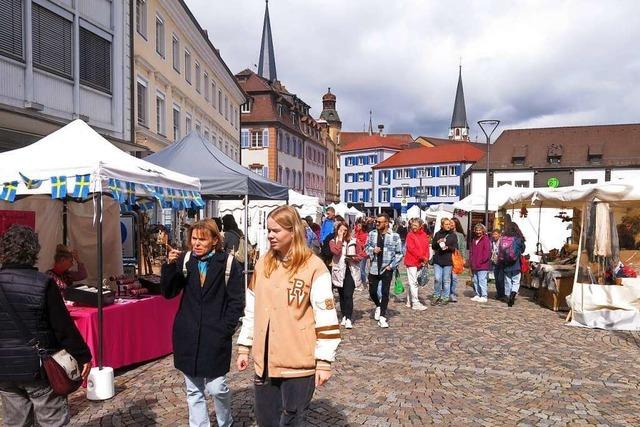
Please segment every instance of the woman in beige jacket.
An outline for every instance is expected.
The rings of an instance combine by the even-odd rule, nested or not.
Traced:
[[[304,425],[304,412],[308,407],[316,387],[325,383],[331,377],[331,367],[340,339],[340,331],[331,286],[331,277],[322,260],[313,254],[306,244],[303,224],[296,210],[289,206],[281,206],[270,212],[267,222],[270,249],[256,264],[251,284],[247,290],[245,314],[238,340],[238,351],[237,368],[242,371],[248,367],[249,352],[253,357],[255,368],[255,412],[257,424],[261,426],[290,425]]]

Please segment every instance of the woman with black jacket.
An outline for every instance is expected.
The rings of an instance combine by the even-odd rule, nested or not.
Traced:
[[[173,336],[174,366],[185,375],[190,426],[210,425],[205,400],[205,390],[213,397],[218,426],[232,426],[231,405],[231,394],[225,380],[230,367],[233,335],[244,308],[244,288],[241,277],[242,270],[235,258],[223,251],[221,235],[214,221],[204,220],[193,224],[189,231],[190,252],[185,253],[175,250],[170,251],[167,264],[162,266],[161,277],[162,292],[166,299],[181,295],[181,303],[174,322]]]
[[[24,425],[61,426],[69,424],[69,411],[66,396],[55,395],[42,369],[39,356],[14,320],[7,304],[11,306],[29,332],[38,339],[40,346],[52,352],[64,349],[73,356],[82,368],[82,377],[85,381],[91,368],[91,353],[71,318],[56,284],[48,275],[38,272],[34,266],[40,249],[37,234],[30,228],[14,224],[0,239],[0,288],[0,385],[0,394],[4,413],[3,420],[4,425]]]
[[[431,303],[433,305],[447,305],[450,300],[450,289],[452,273],[452,258],[453,254],[458,247],[457,238],[454,228],[455,228],[454,222],[448,218],[444,218],[441,222],[441,229],[434,235],[431,246],[434,251],[433,255],[434,275],[434,292]]]

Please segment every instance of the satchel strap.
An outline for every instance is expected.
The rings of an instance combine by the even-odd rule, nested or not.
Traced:
[[[12,305],[8,300],[2,285],[0,283],[0,299],[5,307],[15,325],[17,326],[21,333],[21,337],[27,345],[34,348],[39,352],[41,351],[39,344],[39,340],[31,333],[23,322],[20,318]]]

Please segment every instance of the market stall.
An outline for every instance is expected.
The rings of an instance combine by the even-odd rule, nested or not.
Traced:
[[[239,164],[227,156],[213,144],[204,140],[197,132],[192,131],[179,141],[172,144],[163,150],[149,156],[145,160],[159,166],[198,177],[201,183],[201,195],[206,200],[237,200],[242,201],[244,207],[242,224],[245,238],[245,247],[249,247],[249,202],[256,200],[264,200],[287,201],[289,197],[288,188],[253,172]],[[250,270],[248,258],[244,265],[245,281],[246,286]]]
[[[170,325],[129,321],[114,326],[104,322],[103,292],[115,293],[117,289],[104,289],[105,278],[122,276],[122,243],[120,229],[120,207],[146,209],[158,202],[163,205],[177,208],[200,207],[203,203],[199,193],[200,185],[198,179],[165,169],[131,156],[117,148],[81,120],[75,120],[57,131],[26,147],[0,154],[0,212],[32,218],[30,223],[39,234],[42,247],[39,259],[41,271],[48,269],[57,243],[66,243],[80,251],[88,271],[85,291],[73,291],[98,307],[85,309],[92,319],[90,329],[98,342],[92,348],[95,363],[101,372],[104,364],[104,354],[119,346],[141,345],[153,338],[146,332],[154,328],[163,328],[158,334],[171,335]],[[166,312],[157,312],[173,320],[176,307],[169,307]],[[132,331],[137,331],[144,339],[139,343],[132,343]],[[104,341],[103,330],[109,329],[109,339]],[[117,311],[117,307],[109,307],[109,311]],[[164,355],[154,353],[153,357]],[[135,363],[143,361],[131,359]]]
[[[575,234],[579,234],[579,243],[576,252],[576,263],[571,294],[566,300],[571,312],[571,325],[618,330],[640,330],[640,281],[637,277],[640,271],[640,186],[632,182],[618,182],[601,184],[551,189],[528,190],[511,196],[503,206],[507,208],[511,205],[540,206],[555,207],[571,213],[578,220]],[[564,252],[571,252],[571,247]]]

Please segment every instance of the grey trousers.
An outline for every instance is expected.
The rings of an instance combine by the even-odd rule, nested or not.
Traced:
[[[4,413],[2,422],[7,426],[34,426],[36,421],[41,427],[51,427],[66,426],[70,421],[68,403],[66,397],[56,396],[46,380],[37,381],[0,381],[0,393]]]
[[[257,424],[261,427],[284,427],[293,426],[297,427],[306,425],[304,420],[306,411],[312,398],[315,388],[315,375],[298,378],[261,378],[256,375],[254,379],[255,393],[255,404],[254,408]]]

